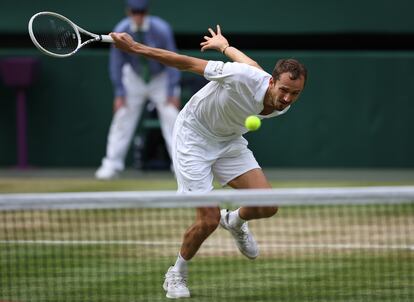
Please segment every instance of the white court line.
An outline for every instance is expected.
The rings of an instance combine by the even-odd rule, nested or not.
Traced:
[[[391,245],[369,244],[271,244],[269,245],[265,244],[261,245],[261,247],[266,248],[295,248],[308,249],[306,248],[313,249],[365,249],[386,250],[390,249],[395,250],[414,250],[414,245]]]
[[[181,242],[165,241],[150,241],[128,240],[0,240],[0,244],[25,244],[48,245],[129,245],[152,246],[177,246],[181,245]],[[389,250],[414,250],[414,245],[403,245],[359,244],[294,244],[296,243],[288,244],[259,244],[260,247],[265,249],[278,248],[305,249],[356,249]],[[220,248],[221,245],[207,243],[203,246],[212,247],[216,247]]]

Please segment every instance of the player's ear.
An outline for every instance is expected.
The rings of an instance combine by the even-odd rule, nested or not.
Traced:
[[[272,87],[275,85],[275,81],[273,77],[272,76],[269,80],[269,86]]]

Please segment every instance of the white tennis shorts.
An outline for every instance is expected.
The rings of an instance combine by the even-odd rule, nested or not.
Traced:
[[[179,193],[192,192],[197,192],[201,193],[213,190],[213,181],[214,177],[223,186],[232,180],[250,170],[260,167],[251,151],[247,148],[248,142],[241,136],[233,140],[219,142],[200,134],[187,126],[186,126],[181,113],[175,124],[172,141],[172,157],[175,173],[177,180]]]

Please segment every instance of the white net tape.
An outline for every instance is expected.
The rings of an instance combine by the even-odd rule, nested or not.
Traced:
[[[15,194],[0,194],[0,211],[26,209],[77,209],[130,208],[157,208],[211,206],[224,204],[250,205],[248,204],[261,205],[296,206],[305,205],[374,204],[409,203],[414,202],[414,186],[388,186],[386,187],[353,187],[331,188],[299,188],[232,190],[217,190],[206,193],[194,193],[180,194],[173,191],[139,191],[117,192],[93,192],[71,193],[37,193]]]

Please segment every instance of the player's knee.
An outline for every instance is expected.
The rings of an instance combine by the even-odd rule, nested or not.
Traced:
[[[241,215],[241,218],[246,219],[255,219],[268,218],[273,216],[277,213],[278,209],[278,207],[274,206],[264,206],[260,207],[251,207],[247,208],[247,215],[245,211],[242,217]]]
[[[200,236],[204,236],[206,237],[212,233],[216,230],[220,222],[221,215],[220,214],[220,210],[217,208],[206,208],[199,210],[199,211],[196,222],[196,227]]]

